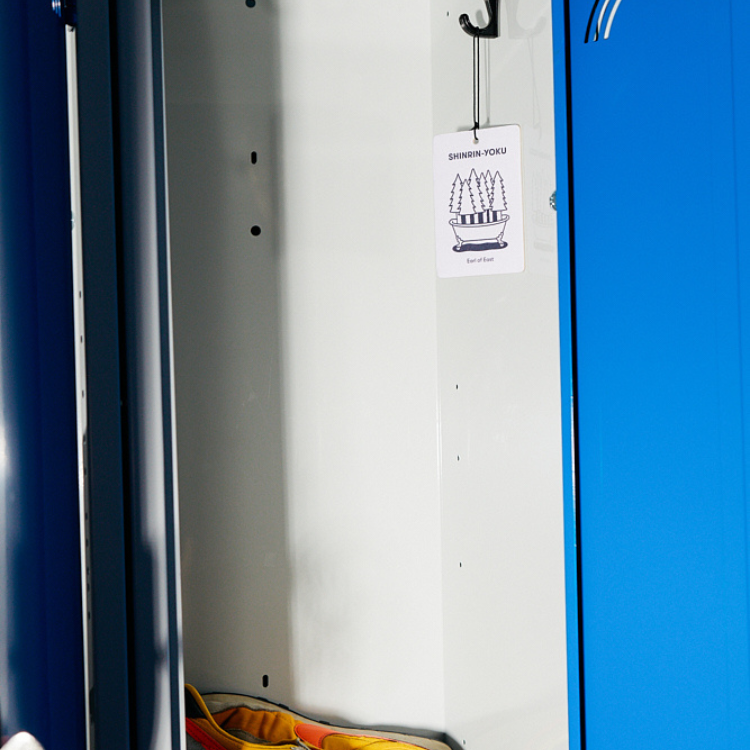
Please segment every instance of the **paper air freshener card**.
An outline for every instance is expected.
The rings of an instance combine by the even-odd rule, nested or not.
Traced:
[[[437,266],[438,275],[444,278],[476,275],[518,273],[524,271],[524,247],[520,129],[517,124],[478,130],[478,142],[474,142],[473,131],[435,136],[434,142],[434,170]]]

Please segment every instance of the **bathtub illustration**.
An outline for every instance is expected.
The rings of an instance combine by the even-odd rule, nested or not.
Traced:
[[[496,250],[507,247],[508,243],[502,239],[510,215],[506,213],[507,203],[503,178],[497,170],[493,175],[490,170],[479,173],[473,168],[467,177],[456,174],[452,186],[448,203],[449,212],[454,216],[449,222],[458,243],[452,248],[455,252]]]
[[[511,217],[507,214],[502,214],[496,221],[485,223],[463,223],[454,219],[450,223],[458,244],[452,248],[455,252],[482,251],[493,249],[501,249],[507,247],[507,242],[502,241],[507,221]]]

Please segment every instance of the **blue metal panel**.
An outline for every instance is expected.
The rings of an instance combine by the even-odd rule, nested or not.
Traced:
[[[63,26],[44,3],[22,3],[0,28],[0,416],[0,708],[3,713],[3,734],[25,729],[37,736],[48,750],[85,747],[80,542],[78,511],[70,215]]]
[[[93,745],[111,750],[128,750],[131,746],[131,700],[129,676],[125,494],[122,439],[120,334],[115,156],[115,117],[113,110],[110,4],[95,0],[78,1],[78,73],[81,167],[82,232],[84,251],[84,276],[86,324],[88,413],[88,456],[90,501],[92,646],[93,670],[92,689]]]
[[[566,3],[553,1],[553,55],[555,98],[556,178],[556,207],[558,220],[561,400],[562,409],[561,420],[562,432],[565,566],[566,598],[566,630],[568,666],[569,742],[571,748],[582,747],[582,723],[581,680],[579,638],[579,579],[576,470],[577,464],[575,433],[575,377],[573,291],[570,261],[573,225],[570,220],[572,167],[569,157],[568,87],[569,49],[567,42],[568,16]]]
[[[567,346],[574,358],[576,408],[581,658],[583,739],[587,748],[737,748],[750,746],[750,663],[748,651],[748,569],[745,476],[743,362],[748,362],[747,316],[747,231],[740,201],[747,190],[748,97],[745,40],[731,38],[749,14],[740,4],[629,0],[613,3],[569,2],[568,154],[571,177],[572,339]]]

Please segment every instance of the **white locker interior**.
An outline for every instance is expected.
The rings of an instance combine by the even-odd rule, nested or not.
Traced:
[[[199,689],[258,694],[321,717],[446,731],[467,748],[567,748],[567,707],[555,212],[549,202],[555,187],[550,0],[507,0],[501,4],[500,39],[481,41],[482,126],[516,123],[522,127],[526,269],[520,274],[438,279],[435,272],[432,136],[470,128],[472,120],[472,40],[458,25],[461,12],[481,26],[487,18],[480,0],[256,0],[163,0],[176,388],[185,675]]]

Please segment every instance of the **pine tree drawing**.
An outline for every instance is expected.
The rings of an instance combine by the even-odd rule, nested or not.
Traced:
[[[494,203],[494,191],[495,193],[494,182],[492,176],[488,169],[483,175],[486,181],[488,190],[488,203],[491,210]]]
[[[483,197],[484,213],[483,219],[486,223],[492,221],[490,209],[491,207],[493,194],[491,177],[489,180],[489,172],[485,172],[480,175],[479,179],[480,191]]]
[[[459,207],[460,219],[462,224],[472,224],[476,223],[475,199],[472,192],[470,179],[462,182],[459,197]]]
[[[450,201],[450,212],[459,216],[461,212],[461,195],[462,181],[460,175],[457,174],[452,186]]]
[[[458,173],[452,184],[449,205],[449,209],[454,218],[450,222],[458,244],[452,248],[456,253],[471,250],[501,249],[509,245],[503,238],[506,224],[510,217],[504,213],[507,206],[504,183],[499,171],[493,174],[488,169],[479,176],[474,168],[464,180]]]
[[[492,179],[492,199],[490,209],[491,211],[492,221],[498,221],[507,209],[507,202],[504,184],[502,177],[497,171]]]
[[[475,223],[484,223],[484,213],[488,208],[485,195],[482,189],[481,183],[474,169],[473,168],[468,179],[473,203],[474,213],[476,216]]]

